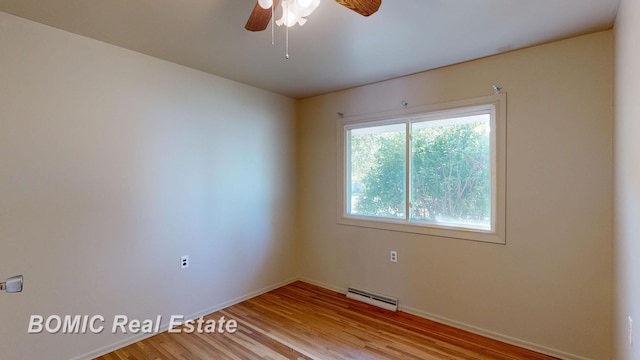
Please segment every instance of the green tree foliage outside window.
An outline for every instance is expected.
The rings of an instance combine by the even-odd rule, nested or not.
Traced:
[[[406,206],[405,184],[406,180],[406,145],[405,124],[376,127],[371,131],[359,132],[353,129],[351,138],[352,194],[352,214],[356,214],[372,216],[398,218],[405,218]]]
[[[406,123],[350,130],[350,214],[358,215],[405,219],[415,222],[484,229],[491,229],[491,173],[490,150],[490,114],[483,114],[460,118],[410,123],[410,137],[406,133]],[[406,178],[407,168],[410,173],[410,209],[407,217],[406,194]],[[407,139],[411,140],[410,165],[406,164]]]

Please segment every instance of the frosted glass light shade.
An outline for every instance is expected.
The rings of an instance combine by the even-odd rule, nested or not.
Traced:
[[[306,17],[309,16],[318,6],[321,0],[282,0],[283,16],[275,22],[279,26],[286,25],[284,26],[291,27],[295,25],[295,24],[304,25],[307,21]]]
[[[286,11],[286,9],[283,13],[282,18],[276,21],[276,24],[279,26],[286,25],[284,26],[291,27],[298,23],[301,25],[305,25],[303,24],[306,23],[306,19],[298,17],[297,15],[290,10]]]
[[[258,2],[259,6],[263,8],[263,9],[267,9],[271,8],[273,4],[273,0],[258,0]]]
[[[307,17],[319,6],[320,0],[294,0],[290,7],[292,12],[293,12],[299,17]]]

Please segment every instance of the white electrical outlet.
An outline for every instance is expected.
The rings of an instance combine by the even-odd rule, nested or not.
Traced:
[[[628,316],[628,337],[629,345],[633,346],[633,320],[631,316]]]
[[[396,263],[398,262],[398,256],[397,251],[390,251],[390,261]]]
[[[180,268],[183,269],[188,267],[189,265],[189,256],[185,255],[186,256],[181,256],[180,261]]]

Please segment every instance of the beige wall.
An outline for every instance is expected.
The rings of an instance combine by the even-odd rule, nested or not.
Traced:
[[[298,104],[299,126],[299,230],[303,254],[301,273],[304,278],[338,289],[344,289],[350,285],[399,297],[403,308],[529,347],[571,359],[608,359],[610,354],[612,210],[612,159],[612,33],[608,31],[509,53],[384,82],[303,100]],[[499,84],[507,93],[507,245],[500,245],[336,225],[337,111],[349,116],[399,109],[403,99],[413,107],[492,94],[492,84]],[[398,250],[399,262],[393,265],[388,259],[390,250]]]
[[[167,322],[169,314],[199,315],[260,290],[288,281],[296,276],[291,210],[295,203],[291,189],[295,184],[295,104],[290,99],[1,13],[0,17],[0,277],[25,274],[25,291],[18,295],[0,295],[0,358],[7,360],[40,359],[68,359],[85,354],[96,354],[131,338],[121,335],[26,335],[29,315],[101,314],[109,325],[117,313],[141,320],[163,315]],[[187,270],[179,270],[179,256],[189,254],[192,263]]]
[[[613,325],[613,359],[630,360],[640,359],[640,338],[637,333],[640,329],[640,155],[640,43],[638,37],[640,33],[640,3],[636,0],[622,0],[615,26],[615,200],[616,221],[615,226],[614,261],[614,302]],[[634,346],[629,346],[627,320],[630,315],[634,321]]]
[[[404,309],[567,358],[608,359],[610,346],[612,199],[612,35],[604,32],[515,52],[297,102],[299,126],[295,141],[293,100],[0,13],[0,277],[23,273],[26,279],[24,294],[1,296],[0,358],[10,360],[31,358],[62,359],[89,356],[133,339],[123,335],[26,335],[29,314],[102,314],[109,320],[118,313],[141,319],[174,314],[197,316],[295,277],[298,261],[303,278],[341,290],[350,285],[398,296]],[[398,109],[401,99],[418,106],[490,94],[492,84],[500,84],[508,94],[507,246],[336,225],[336,112],[353,115]],[[618,305],[616,330],[622,329],[621,315],[638,314],[638,289],[629,252],[636,254],[631,240],[637,230],[633,180],[637,110],[633,99],[618,105],[618,222]],[[618,20],[618,91],[630,98],[637,84],[637,47],[631,42],[639,7],[626,0],[627,14]],[[296,175],[299,243],[293,239],[291,219]],[[619,341],[615,342],[620,359],[636,358]],[[180,271],[177,258],[190,254],[191,267]],[[399,264],[388,263],[388,251],[399,250]]]

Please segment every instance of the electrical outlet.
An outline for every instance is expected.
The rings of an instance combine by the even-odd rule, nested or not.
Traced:
[[[397,251],[390,251],[390,261],[396,263],[398,262],[398,256]]]
[[[633,344],[633,320],[631,316],[628,316],[628,337],[629,345],[632,346]]]
[[[189,256],[185,255],[186,256],[181,256],[180,261],[180,268],[183,269],[188,267],[189,265]]]

